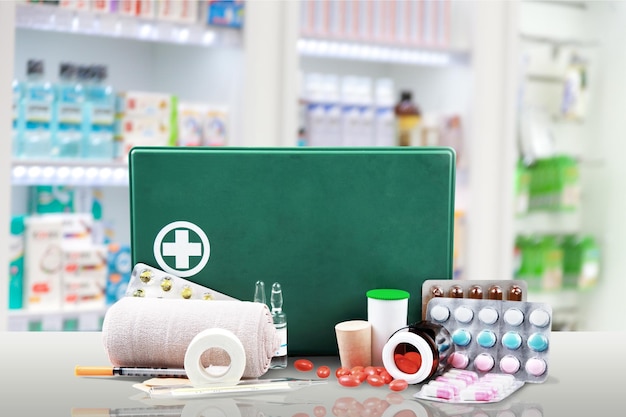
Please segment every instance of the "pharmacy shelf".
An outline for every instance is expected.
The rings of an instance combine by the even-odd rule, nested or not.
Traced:
[[[580,226],[582,221],[582,213],[579,211],[561,212],[536,211],[520,216],[516,219],[516,233],[531,234],[535,233],[539,234],[543,233],[547,234],[552,233],[574,233],[580,230]]]
[[[13,160],[12,165],[12,185],[75,185],[128,186],[128,168],[126,163],[121,162],[73,160]]]
[[[17,28],[21,28],[48,31],[55,31],[68,33],[158,42],[206,46],[222,46],[237,47],[242,45],[242,35],[239,29],[209,26],[200,22],[192,23],[182,23],[147,19],[124,15],[72,10],[53,5],[24,3],[17,5],[15,23]]]
[[[33,311],[25,309],[9,310],[8,315],[8,331],[97,331],[101,330],[102,322],[108,307],[90,307],[85,308],[68,309],[64,310],[56,309]]]
[[[301,55],[328,58],[358,60],[372,62],[379,62],[425,66],[436,66],[465,65],[469,64],[470,58],[469,52],[436,48],[407,47],[394,45],[339,41],[323,39],[307,38],[300,38],[297,45],[298,51]]]

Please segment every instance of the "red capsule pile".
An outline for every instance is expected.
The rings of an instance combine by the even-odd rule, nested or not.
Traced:
[[[380,387],[388,384],[390,390],[398,392],[404,390],[408,387],[408,383],[403,379],[394,379],[384,367],[379,367],[369,366],[365,367],[361,366],[355,366],[351,368],[340,367],[336,369],[335,374],[339,384],[346,387],[359,387],[363,382],[375,387]],[[418,368],[421,361],[418,353],[418,358],[413,357],[407,353],[400,358],[406,369]],[[301,372],[307,372],[312,371],[315,367],[312,361],[305,359],[297,359],[294,363],[295,369]],[[318,377],[324,379],[329,377],[333,371],[327,366],[321,366],[316,369],[316,373]]]

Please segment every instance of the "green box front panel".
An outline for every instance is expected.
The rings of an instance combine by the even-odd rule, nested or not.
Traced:
[[[425,279],[451,279],[452,271],[455,167],[455,152],[448,148],[171,148],[144,147],[132,149],[129,158],[131,210],[131,242],[133,263],[145,263],[242,300],[252,300],[257,279],[265,282],[268,302],[272,283],[279,282],[283,289],[284,307],[288,320],[288,351],[291,356],[337,354],[334,324],[345,320],[367,318],[367,291],[376,288],[396,288],[410,292],[408,322],[421,319],[421,286]],[[179,252],[178,243],[192,250]]]

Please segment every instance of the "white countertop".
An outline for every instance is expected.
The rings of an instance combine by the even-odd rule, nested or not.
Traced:
[[[109,362],[102,345],[100,332],[0,332],[0,364],[5,381],[0,400],[0,415],[50,416],[107,415],[168,415],[189,417],[224,416],[231,417],[260,416],[313,417],[325,410],[328,417],[341,413],[335,408],[338,400],[364,403],[374,399],[384,400],[391,392],[387,386],[376,388],[364,384],[355,388],[342,387],[337,383],[334,372],[338,365],[337,357],[309,357],[317,367],[324,364],[332,366],[333,372],[327,384],[307,387],[293,392],[177,402],[169,402],[165,408],[131,386],[142,380],[125,377],[75,377],[74,365],[108,366]],[[626,383],[622,380],[626,374],[626,361],[621,361],[621,355],[626,353],[626,333],[588,332],[552,332],[548,379],[542,384],[528,384],[500,403],[459,407],[444,407],[439,403],[412,399],[419,388],[417,384],[400,393],[406,400],[387,409],[381,416],[412,416],[541,417],[607,415],[623,415]],[[295,358],[291,358],[287,370],[270,370],[264,377],[279,377],[316,378],[315,372],[305,373],[295,371],[292,365]]]

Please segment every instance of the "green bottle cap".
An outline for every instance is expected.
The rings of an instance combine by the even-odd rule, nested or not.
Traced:
[[[369,290],[366,294],[368,298],[383,300],[397,300],[408,299],[410,296],[409,292],[403,290],[391,289],[374,289],[373,290]]]

